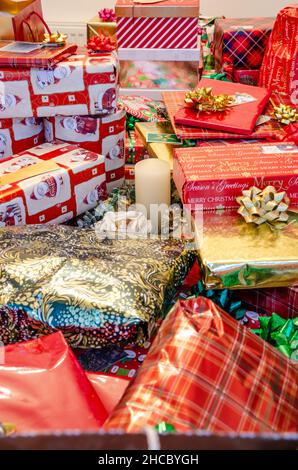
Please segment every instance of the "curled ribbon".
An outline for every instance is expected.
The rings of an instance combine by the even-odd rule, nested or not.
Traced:
[[[248,190],[242,191],[242,195],[236,198],[237,202],[240,206],[238,213],[244,218],[247,223],[255,223],[256,225],[260,225],[264,223],[277,228],[282,228],[277,224],[281,223],[282,225],[288,222],[289,215],[287,213],[290,200],[289,199],[284,191],[278,193],[273,186],[268,186],[263,190],[256,187],[252,187]]]
[[[87,47],[89,53],[111,52],[116,49],[116,45],[114,41],[109,37],[104,35],[104,34],[100,34],[97,36],[92,36],[88,42]]]
[[[214,95],[211,87],[203,87],[192,91],[187,92],[185,96],[185,102],[188,107],[192,107],[198,111],[213,112],[221,112],[226,110],[230,106],[234,103],[234,97],[229,95],[224,94]]]
[[[113,9],[103,8],[98,12],[100,20],[103,22],[114,22],[116,21],[116,17],[115,12]]]
[[[61,46],[65,44],[67,40],[68,36],[65,34],[59,33],[58,31],[55,33],[45,33],[43,43],[46,45],[61,45]]]

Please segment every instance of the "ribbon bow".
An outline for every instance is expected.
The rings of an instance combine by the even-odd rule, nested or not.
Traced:
[[[280,103],[279,105],[275,105],[275,104],[271,99],[270,101],[273,106],[273,110],[271,114],[273,118],[282,124],[283,124],[287,125],[292,124],[298,121],[298,114],[296,108],[292,108],[291,106]]]
[[[112,52],[111,51],[115,50],[116,46],[116,45],[110,37],[103,35],[105,34],[100,34],[97,36],[92,36],[88,42],[87,47],[89,53]]]
[[[203,87],[195,90],[187,92],[185,96],[185,102],[187,106],[192,107],[198,111],[215,112],[219,111],[221,112],[226,110],[228,106],[231,106],[234,102],[234,97],[229,95],[224,94],[214,95],[211,87]]]
[[[45,33],[43,43],[46,45],[61,45],[61,46],[65,44],[68,37],[66,34],[59,33],[58,31],[55,33]]]
[[[100,20],[103,22],[114,22],[116,21],[116,17],[115,12],[113,9],[103,8],[98,12]]]
[[[268,186],[263,190],[256,187],[252,187],[248,190],[242,191],[242,196],[236,197],[237,203],[241,206],[238,210],[238,213],[244,218],[247,223],[254,223],[258,225],[265,223],[271,226],[278,227],[278,223],[284,223],[288,222],[289,215],[287,213],[290,200],[289,199],[284,191],[278,193],[273,186]]]

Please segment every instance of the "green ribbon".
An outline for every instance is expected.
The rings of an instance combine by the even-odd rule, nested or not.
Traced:
[[[252,330],[252,331],[271,344],[283,354],[294,361],[298,361],[298,317],[291,319],[284,319],[274,312],[271,316],[264,316],[259,318],[260,322],[260,329]]]
[[[203,70],[202,78],[206,78],[218,80],[223,81],[231,82],[232,81],[228,79],[225,72],[221,73],[208,74],[204,75],[204,71]]]
[[[162,423],[158,424],[154,427],[158,432],[160,434],[164,434],[175,433],[176,431],[175,427],[169,423],[165,422],[160,422]]]
[[[127,114],[126,121],[126,130],[129,131],[133,131],[135,128],[135,124],[141,120],[129,114]]]

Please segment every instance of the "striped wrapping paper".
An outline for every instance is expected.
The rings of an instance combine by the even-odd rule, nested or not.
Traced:
[[[119,48],[166,49],[196,49],[198,41],[198,18],[147,18],[117,17],[117,35]]]
[[[205,140],[214,139],[258,139],[281,140],[287,137],[283,125],[273,120],[267,122],[256,127],[254,131],[250,136],[221,131],[202,128],[197,128],[179,125],[175,124],[174,116],[184,105],[185,92],[178,91],[174,92],[163,92],[162,96],[173,127],[176,134],[179,139],[201,139]],[[269,116],[272,111],[272,106],[269,101],[264,110],[263,115]],[[276,104],[283,102],[287,103],[287,100],[278,95],[278,99],[275,95],[273,99]]]

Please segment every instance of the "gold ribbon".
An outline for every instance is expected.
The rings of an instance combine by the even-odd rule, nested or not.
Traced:
[[[272,110],[271,116],[276,120],[282,124],[288,125],[292,123],[294,123],[298,121],[298,114],[296,108],[292,108],[291,106],[287,105],[281,103],[278,105],[275,104],[271,98],[270,101],[273,107],[273,112]]]
[[[16,427],[14,424],[8,423],[1,423],[0,421],[0,436],[7,436],[12,434],[16,432]]]
[[[44,34],[44,38],[43,43],[47,45],[55,45],[53,44],[59,45],[63,45],[65,44],[68,37],[66,34],[62,34],[62,33],[57,32],[55,33],[50,33],[52,34],[46,33]]]
[[[289,216],[287,212],[290,201],[285,192],[286,191],[279,192],[272,186],[268,186],[263,190],[256,187],[252,187],[248,190],[242,191],[242,196],[236,197],[237,203],[241,205],[237,212],[244,218],[247,223],[252,223],[259,225],[265,223],[273,227],[280,228],[278,223],[281,223],[281,227],[288,222]]]
[[[185,102],[187,106],[192,107],[198,111],[209,112],[225,111],[228,107],[232,105],[235,101],[233,96],[224,94],[214,95],[211,87],[204,87],[191,91],[187,92],[185,96]]]

